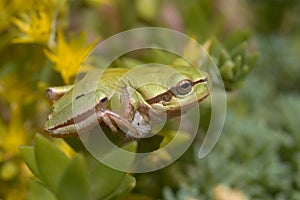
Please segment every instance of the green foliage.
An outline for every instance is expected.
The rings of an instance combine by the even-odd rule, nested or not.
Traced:
[[[243,87],[237,92],[228,93],[228,109],[225,128],[218,143],[211,153],[206,158],[199,160],[197,155],[201,141],[197,142],[191,151],[186,154],[178,163],[174,174],[184,174],[190,182],[186,185],[180,186],[181,179],[177,179],[177,185],[171,189],[167,185],[162,192],[165,199],[183,199],[188,198],[203,199],[217,199],[216,188],[221,184],[241,191],[252,199],[300,199],[299,174],[299,132],[300,126],[299,122],[300,104],[299,87],[295,86],[299,80],[300,67],[294,67],[298,62],[296,47],[299,43],[290,50],[289,41],[294,38],[273,37],[268,39],[259,38],[260,48],[264,50],[259,65],[243,83]],[[282,51],[275,50],[274,46],[280,47]]]
[[[38,179],[31,181],[29,191],[27,192],[26,199],[34,200],[35,199],[39,199],[43,196],[44,199],[60,199],[64,200],[69,199],[111,199],[128,193],[135,186],[135,179],[127,174],[112,169],[100,163],[89,155],[76,154],[73,158],[69,158],[51,142],[42,136],[37,135],[34,148],[26,146],[19,148],[27,165],[33,173]]]
[[[96,0],[64,1],[50,0],[36,1],[2,0],[0,6],[0,199],[14,200],[23,199],[33,200],[38,199],[137,199],[141,200],[162,199],[172,200],[195,199],[262,199],[267,200],[300,199],[300,138],[299,129],[300,97],[299,93],[300,77],[300,57],[299,21],[300,3],[294,0],[279,1],[230,0],[226,1],[194,0],[176,0],[172,1],[144,0],[131,1],[121,0]],[[87,153],[79,140],[71,138],[65,139],[69,145],[63,145],[57,140],[48,140],[40,136],[34,137],[36,132],[42,132],[50,107],[44,96],[45,89],[49,86],[62,85],[73,80],[83,56],[95,43],[100,36],[104,39],[124,30],[142,26],[156,26],[170,28],[185,33],[203,44],[220,70],[227,92],[228,99],[226,124],[221,137],[214,149],[206,158],[199,160],[197,154],[203,138],[200,133],[194,144],[179,160],[167,167],[155,172],[130,175],[110,168],[100,163]],[[141,55],[133,53],[120,58],[114,64],[118,66],[127,66],[131,67],[148,62],[170,63],[174,56],[155,51],[148,51]],[[167,141],[159,136],[151,140],[145,140],[126,146],[132,151],[147,151],[155,149]],[[205,111],[200,123],[202,132],[207,127],[210,117]],[[107,155],[114,157],[114,151]],[[34,142],[34,146],[24,146]],[[18,152],[18,145],[23,145]]]
[[[237,32],[227,39],[223,45],[219,40],[215,39],[210,40],[210,47],[208,48],[208,52],[211,56],[215,63],[218,67],[220,71],[226,89],[231,90],[237,86],[248,74],[255,65],[258,57],[258,53],[256,52],[254,53],[249,51],[249,47],[247,42],[248,38],[247,33]]]

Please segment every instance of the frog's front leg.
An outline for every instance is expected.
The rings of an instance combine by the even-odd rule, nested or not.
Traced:
[[[133,126],[135,130],[135,132],[131,131],[134,129],[130,129],[125,133],[130,136],[135,138],[139,138],[144,137],[151,131],[151,127],[148,118],[148,113],[142,113],[139,111],[139,107],[143,104],[145,103],[137,91],[133,90],[131,91],[129,90],[133,88],[125,87],[122,91],[120,98],[121,107],[120,114],[122,116],[130,121],[131,126]]]
[[[131,132],[129,133],[133,133],[129,135],[137,139],[138,135],[139,135],[137,129],[131,124],[129,120],[128,120],[122,116],[107,109],[101,109],[97,111],[97,116],[98,120],[100,123],[103,122],[111,129],[111,131],[115,133],[118,132],[118,128],[120,128],[122,130],[126,133]]]
[[[121,106],[120,111],[120,115],[129,120],[133,120],[132,119],[134,115],[135,109],[136,108],[138,103],[134,94],[129,92],[130,89],[128,87],[124,87],[120,96],[120,102]]]

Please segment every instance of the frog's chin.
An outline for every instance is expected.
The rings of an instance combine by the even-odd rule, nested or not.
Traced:
[[[199,98],[198,101],[193,101],[183,104],[182,104],[179,106],[174,107],[170,106],[166,109],[166,114],[167,112],[168,117],[177,117],[190,110],[199,104],[199,102],[200,102],[205,99],[205,98],[209,96],[209,93],[208,93],[204,95]]]

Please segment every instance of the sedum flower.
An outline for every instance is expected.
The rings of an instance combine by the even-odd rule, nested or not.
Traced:
[[[0,31],[4,31],[8,29],[10,27],[12,19],[15,14],[24,12],[25,9],[30,10],[32,7],[33,2],[29,0],[25,4],[23,0],[12,0],[8,1],[2,0],[0,2]]]
[[[54,13],[50,11],[44,7],[40,7],[36,10],[35,10],[21,14],[21,18],[14,18],[12,19],[12,23],[18,28],[19,32],[18,36],[12,41],[15,43],[36,43],[51,46],[52,44],[51,45],[52,34],[54,30],[54,22],[55,18]]]
[[[10,116],[5,118],[0,117],[0,153],[2,150],[2,158],[3,160],[11,158],[15,156],[19,153],[18,146],[28,143],[28,139],[29,133],[25,127],[24,129],[25,123],[23,106],[27,103],[32,101],[36,96],[32,90],[24,82],[20,82],[20,76],[14,74],[13,74],[0,78],[0,98],[2,102],[5,102],[4,105],[7,105],[7,109],[1,112],[4,117],[4,113],[10,113],[5,115]],[[0,162],[2,161],[0,157]],[[15,88],[18,86],[18,89]]]
[[[11,118],[9,122],[8,126],[7,126],[3,123],[0,124],[2,130],[0,136],[0,146],[4,153],[4,155],[3,159],[13,157],[19,153],[18,146],[24,144],[26,144],[27,139],[26,137],[26,133],[23,127],[23,122],[21,118],[20,107],[16,104],[12,104],[11,107]]]
[[[57,40],[57,45],[53,48],[52,52],[45,50],[45,53],[48,58],[55,64],[54,69],[61,74],[62,77],[65,83],[68,84],[71,82],[71,78],[75,77],[79,70],[83,61],[84,61],[86,57],[91,51],[97,43],[99,41],[97,40],[86,47],[84,47],[85,43],[85,34],[81,34],[80,38],[76,40],[72,39],[68,44],[63,34],[60,30],[58,33]]]

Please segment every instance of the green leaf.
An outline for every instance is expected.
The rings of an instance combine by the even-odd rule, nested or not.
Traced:
[[[135,178],[129,175],[126,175],[123,179],[121,183],[117,189],[110,195],[108,199],[115,198],[113,197],[118,197],[127,193],[131,191],[135,186],[136,182]]]
[[[121,147],[122,149],[130,152],[136,152],[137,148],[137,141],[133,141]]]
[[[234,76],[233,72],[234,64],[232,61],[226,61],[222,66],[220,69],[221,74],[223,79],[232,80]]]
[[[243,56],[240,55],[236,56],[233,60],[234,63],[233,72],[235,76],[235,77],[240,76],[240,75],[242,68],[242,57]]]
[[[88,178],[86,167],[84,163],[85,162],[82,156],[78,154],[76,157],[74,157],[67,167],[61,179],[58,190],[58,199],[61,200],[77,200],[90,199],[89,196],[89,191]]]
[[[103,199],[111,194],[121,183],[125,175],[125,173],[111,168],[92,158],[91,161],[96,163],[93,170],[91,171],[89,180],[93,199]]]
[[[56,193],[58,186],[59,182],[64,171],[69,162],[69,158],[53,144],[45,138],[41,136],[37,135],[36,139],[35,156],[37,165],[42,179],[49,187],[54,193]]]
[[[34,148],[29,146],[20,146],[19,149],[24,160],[26,164],[32,173],[39,178],[40,178],[40,174],[36,161],[34,153]]]
[[[172,189],[170,187],[166,186],[163,190],[162,193],[163,191],[163,196],[165,200],[176,200],[176,198],[173,193]]]
[[[217,64],[221,65],[219,66],[219,69],[222,64],[223,64],[228,60],[230,60],[230,56],[228,52],[227,53],[226,49],[222,49],[220,55],[219,56],[218,63],[215,64],[219,65]]]
[[[162,148],[167,145],[172,141],[172,145],[177,146],[179,146],[185,143],[191,139],[191,137],[188,133],[180,131],[170,130],[172,129],[167,130],[167,129],[163,131],[164,137],[160,144],[160,148]]]
[[[118,166],[122,165],[122,169],[127,170],[127,169],[130,170],[136,154],[133,152],[136,152],[137,146],[137,142],[135,141],[133,142],[131,142],[123,146],[122,147],[123,150],[117,149],[110,152],[104,155],[101,160],[105,163],[109,163],[113,165],[114,166]],[[128,153],[123,152],[125,151],[128,151]]]
[[[98,199],[111,198],[113,193],[115,196],[122,193],[122,194],[132,189],[135,184],[135,179],[132,177],[129,179],[125,173],[111,168],[92,158],[91,160],[94,164],[94,170],[90,174],[90,182],[93,199]],[[124,149],[131,152],[135,152],[137,147],[137,142],[135,141],[121,147]],[[106,158],[117,159],[121,160],[118,157],[117,152],[113,151],[106,156]],[[121,158],[127,160],[123,163],[133,163],[134,157],[126,158]]]
[[[42,196],[42,198],[44,200],[56,200],[56,198],[53,193],[46,188],[43,184],[37,181],[31,181],[29,184],[29,190],[28,190],[26,195],[25,200],[40,200]]]
[[[230,52],[231,57],[234,58],[240,55],[243,57],[244,57],[246,52],[247,52],[247,48],[248,46],[246,42],[244,42],[242,43],[237,46],[232,50]]]

